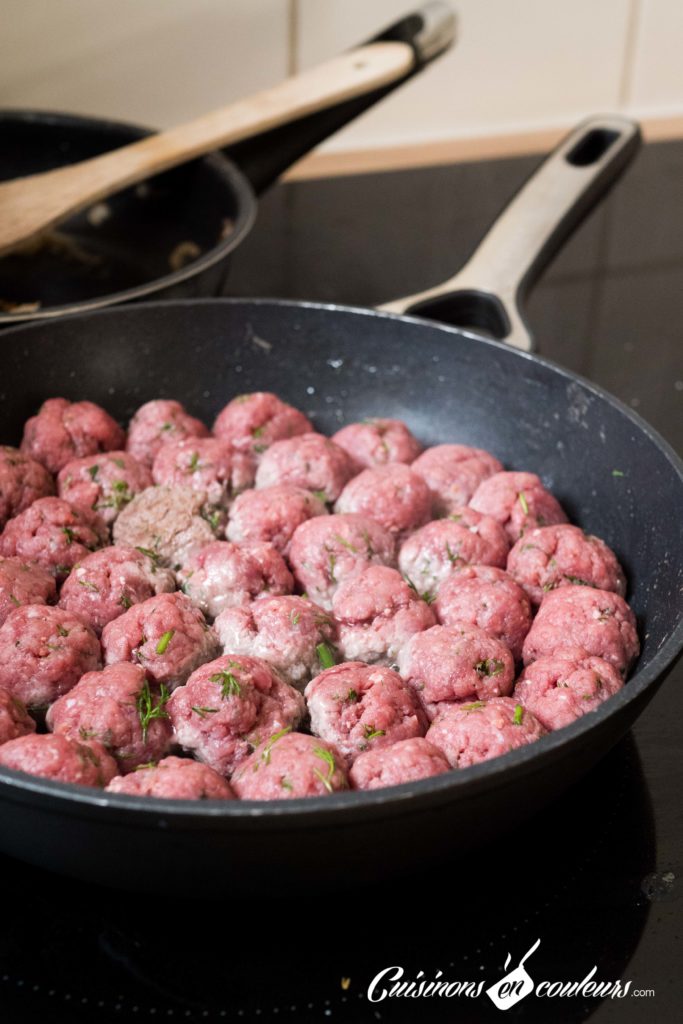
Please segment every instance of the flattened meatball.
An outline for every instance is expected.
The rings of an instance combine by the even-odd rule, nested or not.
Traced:
[[[0,687],[0,746],[21,736],[35,732],[36,724],[34,720],[28,713],[24,704],[8,690]]]
[[[391,534],[377,522],[365,516],[348,514],[317,517],[301,524],[294,533],[289,551],[289,562],[296,580],[309,597],[326,609],[330,609],[333,596],[339,585],[374,564],[395,566],[395,543]]]
[[[431,495],[426,483],[407,466],[398,463],[365,470],[348,482],[334,506],[337,513],[354,513],[368,516],[378,522],[393,534],[402,538],[427,522],[431,515]]]
[[[129,663],[109,665],[100,671],[86,673],[72,689],[51,705],[45,717],[49,730],[86,742],[96,740],[104,746],[115,759],[122,772],[133,771],[137,766],[163,757],[171,745],[172,729],[165,707],[168,696],[166,691],[159,692],[149,681],[143,668]]]
[[[344,759],[338,749],[332,744],[318,738],[284,729],[256,748],[235,773],[231,780],[234,789],[240,799],[261,800],[291,799],[304,797],[323,796],[348,788],[348,781]]]
[[[264,659],[289,683],[302,691],[307,682],[324,666],[326,659],[333,658],[337,632],[333,618],[311,600],[295,596],[263,598],[246,607],[228,608],[216,619],[215,628],[224,650]]]
[[[168,756],[155,765],[145,766],[125,776],[118,776],[111,781],[106,788],[108,792],[168,799],[197,800],[222,800],[234,798],[234,794],[228,782],[208,766],[192,759]]]
[[[360,790],[368,790],[397,785],[442,774],[450,770],[449,762],[441,751],[421,736],[397,742],[391,746],[367,751],[359,756],[354,762],[349,773],[352,788]]]
[[[189,437],[203,438],[209,436],[209,431],[201,421],[189,415],[179,401],[158,399],[146,403],[137,410],[130,422],[128,429],[127,450],[135,458],[150,469],[158,452],[165,444]]]
[[[135,605],[104,627],[102,634],[102,647],[106,665],[129,661],[141,665],[153,683],[167,686],[170,691],[185,682],[190,674],[200,665],[214,658],[219,649],[218,640],[212,628],[207,624],[201,611],[193,605],[185,595],[176,592],[161,594]]]
[[[411,464],[420,454],[422,447],[406,425],[399,419],[371,418],[357,423],[347,425],[332,436],[332,440],[346,451],[353,461],[356,473],[365,468],[373,468],[391,463]]]
[[[442,583],[456,570],[466,564],[482,564],[505,568],[509,545],[504,530],[496,521],[464,506],[446,519],[433,521],[415,532],[404,542],[399,551],[399,569],[425,600],[434,600]]]
[[[511,543],[515,543],[526,531],[538,527],[568,522],[567,518],[558,501],[545,489],[538,475],[525,472],[500,472],[491,476],[480,484],[469,503],[470,507],[481,513],[492,517],[504,527]]]
[[[191,438],[165,444],[155,458],[152,471],[155,484],[171,487],[179,486],[190,488],[202,496],[202,501],[209,511],[226,512],[233,495],[252,485],[254,478],[253,465],[242,453],[234,452],[228,444],[214,438],[199,439]]]
[[[178,568],[203,546],[217,538],[212,525],[202,515],[204,510],[202,496],[189,488],[157,486],[147,489],[133,499],[120,514],[114,525],[113,534],[115,543],[151,552],[162,565]]]
[[[53,477],[42,464],[28,457],[18,449],[8,446],[0,446],[0,530],[4,527],[7,521],[26,509],[36,500],[43,497],[54,495],[55,487]]]
[[[178,575],[183,591],[195,605],[213,619],[227,608],[247,604],[261,597],[290,594],[295,582],[282,557],[271,544],[253,544],[242,546],[225,541],[216,541],[199,549],[179,570]]]
[[[21,447],[23,453],[42,464],[52,473],[56,474],[72,459],[107,451],[123,449],[126,438],[123,430],[104,409],[89,401],[70,402],[63,398],[52,398],[44,402],[37,414],[26,421]]]
[[[624,685],[617,668],[602,658],[590,656],[583,648],[568,647],[560,650],[555,654],[538,660],[526,667],[515,686],[514,698],[521,703],[550,731],[567,726],[586,713],[596,710],[600,704],[618,692]]]
[[[289,439],[274,442],[262,456],[256,474],[256,487],[260,489],[285,484],[291,484],[319,494],[326,502],[333,502],[338,498],[347,482],[353,474],[353,465],[347,453],[328,438],[320,434],[308,432]]]
[[[222,775],[229,777],[259,744],[281,730],[299,725],[305,714],[305,705],[302,695],[280,679],[266,662],[259,659],[228,654],[202,666],[191,675],[186,684],[175,691],[167,706],[177,742]]]
[[[501,755],[535,741],[545,734],[546,730],[531,712],[509,697],[500,697],[485,701],[448,705],[440,713],[427,732],[426,739],[443,752],[453,768],[465,768]]]
[[[335,593],[332,604],[333,612],[339,626],[339,648],[344,660],[394,665],[400,650],[411,636],[435,625],[436,619],[431,609],[403,579],[397,571],[385,566],[371,566],[343,583]]]
[[[236,450],[253,454],[258,459],[270,446],[273,442],[303,434],[313,430],[311,423],[303,413],[279,399],[276,395],[266,392],[255,392],[234,397],[218,414],[213,429],[214,435],[222,441],[229,443]]]
[[[12,557],[10,558],[0,558],[0,626],[4,622],[8,614],[15,608],[23,605],[52,603],[56,598],[56,586],[54,576],[47,570],[36,564]]]
[[[107,527],[98,513],[73,507],[61,498],[48,497],[36,500],[30,507],[8,522],[0,537],[0,555],[7,557],[15,556],[26,561],[34,561],[54,574],[57,579],[65,579],[74,565],[89,553],[107,544],[109,539]]]
[[[579,585],[567,585],[546,594],[524,643],[523,658],[525,665],[569,647],[583,647],[590,655],[608,660],[624,677],[640,649],[634,614],[620,595]]]
[[[435,517],[445,516],[468,503],[481,482],[492,475],[503,470],[502,464],[493,456],[485,450],[458,444],[442,444],[428,449],[411,465],[411,469],[425,481],[432,493],[433,513]]]
[[[439,623],[446,626],[477,627],[503,642],[511,651],[516,661],[521,661],[523,642],[532,624],[532,611],[529,599],[523,589],[503,570],[490,566],[473,565],[461,567],[450,575],[440,586],[433,608]]]
[[[361,753],[367,750],[388,746],[400,740],[424,735],[427,725],[426,716],[413,690],[391,669],[381,666],[371,667],[359,662],[347,662],[322,672],[307,685],[305,693],[310,715],[312,732],[326,740],[337,745],[349,764]]]
[[[539,605],[547,591],[571,584],[585,585],[608,591],[613,591],[624,597],[626,590],[626,581],[622,568],[610,548],[598,537],[587,535],[578,527],[566,523],[529,530],[516,542],[508,556],[508,572],[526,591],[534,604]]]
[[[293,533],[300,524],[313,517],[328,514],[323,498],[304,489],[290,484],[284,484],[257,490],[247,490],[236,498],[230,509],[226,536],[231,541],[239,543],[270,543],[284,555],[288,554]]]
[[[118,773],[116,763],[102,746],[95,741],[87,743],[78,742],[63,735],[51,734],[31,734],[14,739],[0,747],[0,765],[32,775],[69,783],[102,788]]]
[[[98,512],[108,525],[112,524],[120,512],[132,499],[134,495],[151,486],[153,482],[148,468],[124,451],[107,453],[71,460],[60,471],[57,482],[59,496],[75,507]]]
[[[30,708],[42,709],[72,688],[82,675],[101,667],[101,652],[99,642],[93,631],[72,614],[60,608],[40,605],[25,605],[10,612],[0,630],[0,684]]]

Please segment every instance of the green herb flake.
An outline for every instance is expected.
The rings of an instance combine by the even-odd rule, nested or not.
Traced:
[[[191,710],[197,714],[204,719],[209,714],[217,713],[220,709],[211,707],[201,706],[192,706]]]
[[[20,601],[12,594],[10,594],[9,597],[12,603],[16,606],[20,606]]]
[[[75,538],[75,534],[72,528],[66,526],[61,528],[61,532],[65,535],[67,541],[67,545],[71,545]]]
[[[349,689],[349,690],[344,700],[347,703],[356,703],[358,700],[358,692],[354,689]]]
[[[320,780],[329,793],[333,793],[333,788],[331,783],[336,769],[336,764],[333,754],[329,751],[321,747],[314,747],[312,753],[327,765],[327,772],[325,776],[318,768],[313,769],[314,773]]]
[[[265,427],[263,425],[252,428],[251,432],[252,438],[259,438],[264,435]]]
[[[127,594],[122,592],[122,593],[119,599],[118,604],[126,610],[132,607],[133,602],[131,598]]]
[[[290,621],[293,626],[297,626],[300,620],[301,616],[301,612],[293,609],[290,614]]]
[[[98,593],[100,592],[98,587],[93,583],[91,581],[82,579],[78,579],[77,581],[79,585],[91,591]]]
[[[366,725],[364,728],[364,738],[367,740],[371,740],[378,737],[386,735],[385,730],[375,729],[374,725]]]
[[[527,500],[523,491],[518,493],[518,499],[524,513],[527,517],[529,514],[529,508]]]
[[[589,582],[579,577],[567,574],[564,574],[564,577],[569,583],[577,585],[587,586],[591,587],[593,585]]]
[[[284,736],[292,731],[292,726],[288,726],[269,737],[265,744],[259,759],[265,764],[270,764],[271,752],[274,745]]]
[[[210,509],[205,509],[202,510],[201,515],[204,520],[208,522],[214,532],[217,532],[221,524],[221,512],[218,508]]]
[[[125,468],[125,463],[123,459],[114,457],[111,460],[119,469],[124,470]]]
[[[193,473],[200,468],[200,464],[199,453],[196,451],[194,451],[191,456],[190,460],[188,464],[187,473]]]
[[[521,704],[517,704],[514,711],[513,718],[513,724],[518,726],[522,724],[524,713],[524,709]]]
[[[170,697],[170,693],[163,683],[160,687],[160,693],[155,704],[154,698],[150,689],[149,680],[146,679],[136,698],[136,703],[142,734],[142,742],[146,742],[149,725],[154,719],[169,718],[165,706]]]
[[[93,464],[95,465],[90,466],[87,471],[92,481],[96,480],[99,472],[99,468],[100,468],[98,464]]]
[[[335,666],[336,662],[334,653],[330,646],[325,643],[321,643],[316,646],[316,652],[320,663],[324,670]]]
[[[336,556],[329,552],[328,559],[328,575],[330,582],[335,583],[337,582],[335,575]]]
[[[151,549],[139,546],[136,546],[136,550],[144,555],[151,560],[155,568],[160,565],[160,557],[158,553]]]
[[[624,477],[625,473],[622,471],[618,469],[613,469],[611,475],[616,478]]]
[[[446,546],[446,552],[449,562],[453,565],[464,560],[457,554],[457,552],[452,550],[449,543],[447,541]]]
[[[280,780],[281,787],[289,792],[293,792],[293,786],[291,782],[284,776]]]
[[[241,685],[235,676],[230,672],[226,670],[212,674],[208,680],[221,685],[221,698],[225,700],[232,696],[241,697]]]
[[[460,709],[466,712],[470,712],[480,710],[486,706],[485,702],[481,701],[477,701],[469,703],[459,705]]]
[[[57,632],[59,636],[66,637],[69,635],[69,630],[65,629],[61,624],[57,626]]]
[[[156,655],[163,655],[166,651],[173,636],[174,636],[175,630],[169,630],[164,633],[159,640],[156,646]]]
[[[326,504],[328,499],[326,493],[320,490],[316,490],[312,492],[314,496],[322,502]]]
[[[481,676],[491,677],[496,676],[502,673],[504,668],[504,661],[497,659],[485,659],[476,663],[474,666],[475,671]]]
[[[337,533],[333,535],[334,539],[343,547],[353,553],[358,555],[358,549],[341,535]]]

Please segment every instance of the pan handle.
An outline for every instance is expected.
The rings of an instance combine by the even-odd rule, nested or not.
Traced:
[[[420,316],[482,331],[519,349],[532,351],[534,343],[520,308],[532,285],[559,248],[621,174],[637,152],[641,139],[638,125],[629,119],[614,114],[589,118],[568,134],[526,182],[500,215],[464,267],[453,277],[438,286],[380,306],[383,311]]]

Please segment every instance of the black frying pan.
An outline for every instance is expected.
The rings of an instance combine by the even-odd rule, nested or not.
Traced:
[[[521,349],[530,343],[515,301],[563,236],[614,179],[638,147],[638,128],[623,119],[604,117],[581,127],[546,161],[499,220],[461,276],[468,290],[458,298],[434,289],[431,297],[438,316],[457,312],[513,338],[516,348],[459,328],[381,312],[293,302],[233,300],[157,303],[98,312],[8,331],[3,335],[2,440],[17,443],[24,420],[48,395],[93,399],[125,421],[139,404],[155,397],[178,397],[208,422],[233,394],[254,389],[273,390],[308,413],[323,432],[370,414],[402,417],[426,444],[455,440],[492,450],[507,466],[538,472],[579,525],[604,537],[625,565],[644,647],[627,686],[594,713],[536,743],[479,766],[408,785],[366,793],[341,793],[322,799],[270,802],[191,803],[116,796],[0,770],[1,848],[17,857],[89,880],[170,891],[191,873],[207,893],[265,891],[335,881],[372,879],[471,849],[537,811],[587,771],[631,726],[679,655],[683,640],[678,604],[682,582],[683,468],[671,448],[634,413],[590,383]],[[493,282],[502,288],[497,297],[487,293]],[[430,312],[422,295],[420,313]]]

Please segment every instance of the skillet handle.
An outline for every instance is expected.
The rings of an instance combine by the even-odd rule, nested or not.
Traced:
[[[533,284],[559,248],[621,174],[637,152],[641,139],[638,124],[618,115],[595,116],[582,123],[563,140],[526,182],[498,218],[464,267],[453,277],[440,285],[381,306],[382,311],[415,315],[480,330],[519,349],[532,351],[534,344],[520,307]]]

